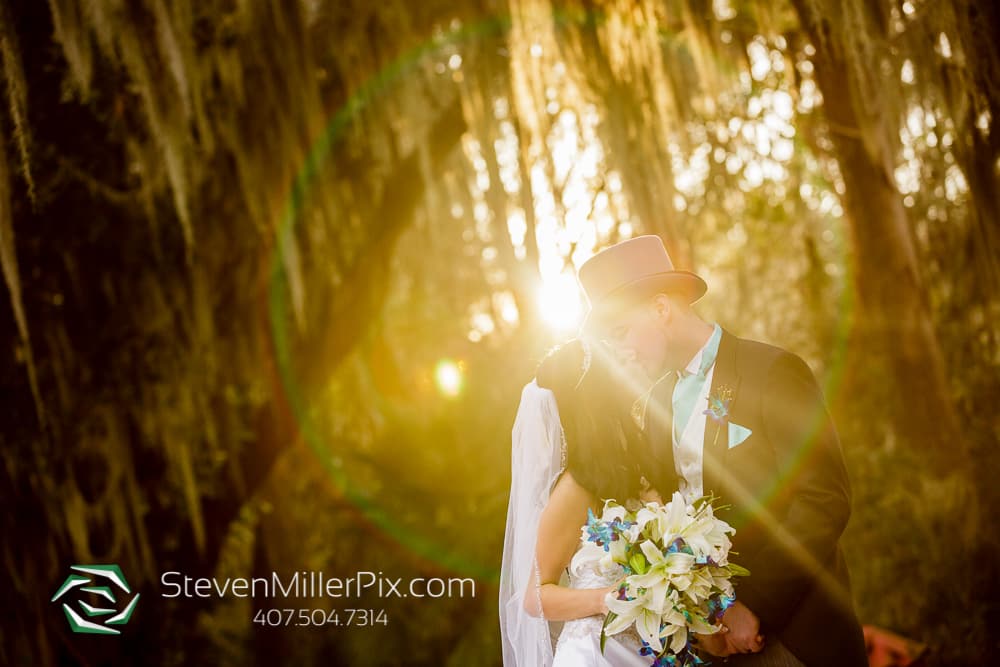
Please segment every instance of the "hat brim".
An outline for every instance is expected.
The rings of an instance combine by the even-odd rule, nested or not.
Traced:
[[[602,298],[600,302],[592,305],[581,326],[581,331],[592,331],[607,325],[609,319],[636,305],[645,298],[650,298],[658,293],[675,294],[686,298],[689,303],[696,303],[707,291],[707,285],[701,277],[689,271],[670,271],[645,276],[629,283],[620,286]]]

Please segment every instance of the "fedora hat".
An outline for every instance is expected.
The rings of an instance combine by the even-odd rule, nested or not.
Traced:
[[[578,278],[591,306],[582,328],[591,328],[622,308],[635,303],[640,299],[660,292],[682,295],[692,304],[707,292],[707,285],[702,278],[691,272],[675,270],[672,262],[660,237],[653,235],[644,235],[614,245],[598,253],[589,259],[579,268]]]

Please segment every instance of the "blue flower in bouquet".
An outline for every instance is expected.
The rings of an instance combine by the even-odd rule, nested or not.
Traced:
[[[708,601],[709,621],[714,624],[720,623],[724,613],[736,600],[732,597],[720,594],[716,594],[711,596]]]
[[[640,655],[655,658],[650,667],[690,667],[705,664],[695,653],[686,648],[678,654],[667,652],[662,655],[657,656],[653,648],[643,639],[642,646],[639,650]]]
[[[680,537],[678,537],[672,541],[667,550],[667,554],[678,553],[684,553],[690,555],[694,555],[694,553],[690,546],[688,546],[684,539]]]
[[[640,655],[645,656],[650,656],[654,657],[654,662],[650,664],[653,667],[662,667],[668,665],[676,665],[676,656],[672,654],[666,654],[662,656],[656,656],[656,652],[647,641],[643,640],[641,648],[639,650]]]
[[[733,396],[732,390],[728,387],[722,386],[713,394],[708,397],[708,409],[703,412],[704,415],[708,416],[718,423],[722,423],[728,419],[729,413],[729,409]]]
[[[634,523],[629,521],[618,519],[620,518],[615,518],[610,522],[610,527],[613,532],[613,539],[618,539],[619,535],[629,529]]]
[[[595,543],[599,546],[604,546],[607,551],[607,544],[614,538],[610,526],[605,522],[601,521],[593,514],[592,510],[588,508],[587,530],[588,540]]]
[[[610,521],[603,521],[599,519],[593,514],[592,510],[588,508],[588,517],[586,530],[588,535],[588,541],[594,542],[598,546],[602,546],[606,552],[609,550],[608,544],[619,539],[621,534],[629,529],[634,523],[616,517]]]

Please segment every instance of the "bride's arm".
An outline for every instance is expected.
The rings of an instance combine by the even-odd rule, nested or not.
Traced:
[[[588,508],[593,507],[595,500],[592,495],[575,481],[567,470],[558,480],[540,517],[536,550],[540,588],[536,597],[533,582],[529,583],[524,599],[526,611],[533,616],[539,616],[537,605],[539,597],[546,620],[562,621],[607,613],[603,598],[613,587],[594,589],[572,589],[559,585],[560,574],[568,565],[579,544],[582,526],[586,521]]]

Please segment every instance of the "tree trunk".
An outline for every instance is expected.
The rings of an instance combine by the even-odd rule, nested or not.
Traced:
[[[845,43],[830,31],[841,28],[813,14],[809,2],[794,0],[795,7],[814,44],[822,44],[813,59],[816,74],[846,190],[844,198],[853,254],[853,284],[858,306],[853,319],[853,368],[870,371],[881,366],[891,375],[890,381],[898,397],[893,416],[894,427],[910,443],[918,444],[933,464],[926,468],[944,475],[966,459],[942,353],[934,329],[907,214],[893,180],[893,156],[888,126],[882,118],[858,112],[863,106],[855,99],[861,86],[850,78],[854,70],[834,45]]]

